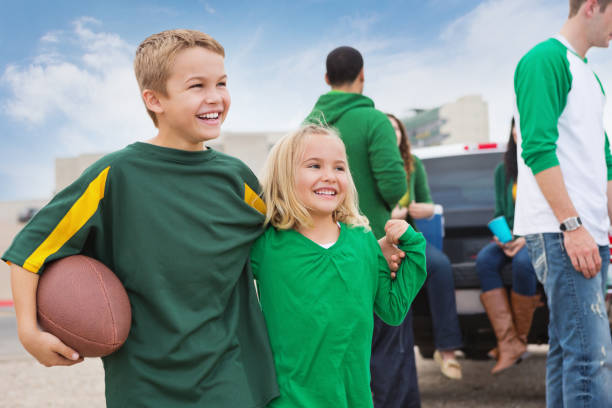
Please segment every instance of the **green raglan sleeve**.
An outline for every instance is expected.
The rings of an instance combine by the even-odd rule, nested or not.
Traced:
[[[500,163],[496,168],[494,173],[495,189],[495,212],[493,218],[505,215],[505,199],[506,195],[505,190],[505,172],[503,163]]]
[[[375,300],[375,313],[386,323],[390,325],[397,325],[401,324],[407,313],[412,302],[425,281],[426,277],[425,248],[426,242],[422,234],[417,232],[410,225],[401,238],[399,247],[404,251],[406,255],[399,268],[396,279],[391,279],[388,265],[373,235],[374,246],[377,251],[378,287]]]
[[[18,234],[7,251],[3,254],[2,258],[5,262],[18,265],[33,273],[41,273],[49,262],[68,256],[82,253],[84,247],[91,234],[101,235],[103,229],[101,213],[101,209],[104,205],[104,198],[108,193],[110,183],[109,176],[111,166],[97,163],[89,168],[73,183],[60,192],[44,207],[40,210]]]
[[[414,164],[414,169],[413,173],[410,177],[415,177],[415,194],[414,201],[418,203],[433,203],[433,201],[430,192],[426,170],[422,162],[415,156],[413,156]]]
[[[605,133],[605,155],[607,170],[607,180],[610,181],[612,180],[612,155],[610,149],[609,139],[607,133]]]
[[[567,51],[558,41],[551,39],[536,46],[522,58],[517,67],[514,78],[514,84],[516,99],[520,120],[520,128],[522,139],[522,156],[527,166],[536,174],[546,169],[560,165],[556,153],[556,144],[558,137],[558,120],[565,107],[572,80],[566,55]]]
[[[383,199],[389,208],[393,208],[404,194],[407,190],[406,174],[404,168],[403,161],[397,147],[395,134],[392,126],[390,122],[384,114],[380,113],[376,120],[368,141],[368,155],[370,162],[370,166],[378,189]]]

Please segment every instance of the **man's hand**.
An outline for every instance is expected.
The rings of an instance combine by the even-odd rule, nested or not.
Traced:
[[[50,333],[36,329],[26,332],[20,332],[19,335],[20,340],[24,347],[38,362],[47,367],[56,366],[70,366],[81,362],[85,359],[79,356],[77,352],[63,343],[56,337]]]
[[[515,256],[525,245],[525,238],[523,237],[519,237],[509,242],[502,246],[503,250],[506,255],[507,256],[511,258]]]
[[[413,219],[420,219],[429,218],[433,216],[435,211],[435,207],[434,204],[428,203],[423,203],[411,202],[408,208],[408,212]]]
[[[582,226],[575,230],[563,233],[563,243],[574,268],[578,271],[582,273],[585,278],[589,279],[596,276],[601,268],[601,259],[597,244],[587,230]]]

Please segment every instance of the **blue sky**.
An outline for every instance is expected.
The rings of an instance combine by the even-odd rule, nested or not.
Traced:
[[[507,136],[507,124],[512,112],[512,74],[519,57],[536,43],[557,32],[567,15],[565,0],[437,0],[379,1],[328,1],[323,0],[272,2],[194,0],[190,1],[17,1],[0,0],[3,12],[0,18],[0,89],[0,200],[49,197],[54,187],[54,159],[85,153],[110,151],[153,136],[155,131],[141,104],[131,65],[135,47],[149,34],[172,28],[191,28],[210,33],[224,45],[232,104],[224,129],[239,131],[288,130],[298,125],[321,93],[328,91],[323,80],[325,55],[338,45],[352,45],[364,53],[366,76],[365,94],[372,97],[379,108],[400,115],[415,107],[434,107],[467,94],[481,94],[489,106],[491,138],[499,141]],[[612,90],[612,50],[596,50],[588,56],[611,94]],[[606,111],[608,127],[612,124],[610,107]]]

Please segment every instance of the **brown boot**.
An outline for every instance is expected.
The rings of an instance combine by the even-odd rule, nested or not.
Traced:
[[[537,294],[532,296],[521,295],[511,290],[511,304],[514,322],[518,338],[525,344],[527,344],[527,337],[529,333],[535,309],[544,305],[541,299],[541,295]],[[497,360],[499,356],[497,346],[488,352],[487,355],[489,358]]]
[[[491,372],[495,374],[515,364],[526,350],[526,346],[518,339],[506,291],[504,288],[497,288],[481,294],[480,299],[486,311],[493,328],[498,341],[498,360]]]
[[[511,304],[517,336],[526,346],[527,342],[527,339],[531,326],[535,309],[542,304],[540,294],[529,296],[521,295],[511,290]]]

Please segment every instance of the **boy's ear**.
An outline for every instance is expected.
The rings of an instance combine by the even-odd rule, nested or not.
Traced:
[[[330,80],[329,79],[327,73],[326,73],[324,77],[325,81],[327,85],[331,86]]]
[[[155,91],[148,89],[144,89],[142,92],[142,97],[146,107],[151,111],[158,113],[163,113],[163,107]]]
[[[360,83],[364,83],[364,68],[362,68],[358,76]]]

